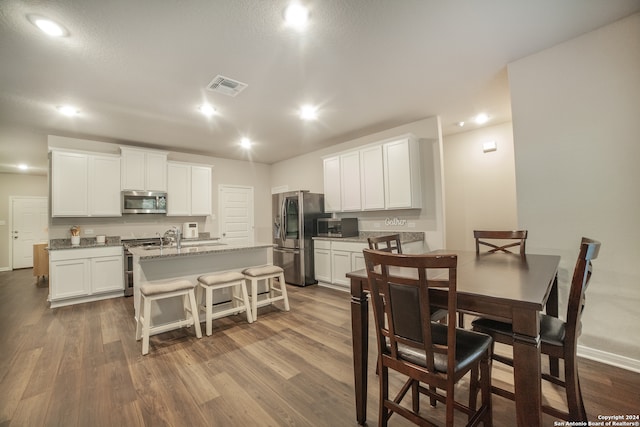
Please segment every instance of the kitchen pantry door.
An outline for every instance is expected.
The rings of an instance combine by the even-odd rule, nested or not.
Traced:
[[[10,199],[12,209],[11,214],[12,267],[13,269],[28,268],[33,267],[33,245],[37,243],[44,243],[48,241],[48,199],[45,197],[22,197],[12,196]]]
[[[226,185],[219,185],[219,229],[222,242],[229,244],[254,244],[253,187],[234,186]]]

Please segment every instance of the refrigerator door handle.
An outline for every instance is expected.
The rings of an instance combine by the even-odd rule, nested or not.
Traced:
[[[283,199],[281,208],[280,212],[281,218],[281,229],[280,227],[281,239],[286,242],[286,234],[287,236],[286,227],[286,195]]]

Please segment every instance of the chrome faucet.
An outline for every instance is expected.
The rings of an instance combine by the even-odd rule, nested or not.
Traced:
[[[178,227],[174,226],[173,229],[175,236],[176,243],[177,247],[177,249],[181,249],[181,238],[182,234],[180,229]]]
[[[160,248],[161,252],[163,248],[164,239],[162,235],[158,232],[156,234],[159,238]]]

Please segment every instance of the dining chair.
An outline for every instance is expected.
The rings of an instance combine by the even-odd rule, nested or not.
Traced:
[[[377,363],[380,390],[379,413],[379,426],[387,426],[391,414],[396,413],[419,425],[434,425],[427,417],[427,411],[420,412],[420,393],[429,396],[433,407],[437,400],[446,404],[446,426],[453,426],[455,409],[468,415],[468,425],[490,426],[492,422],[491,389],[491,357],[492,339],[487,335],[457,328],[455,323],[457,271],[457,256],[425,254],[419,255],[397,254],[365,249],[364,254],[370,292],[373,307],[378,349]],[[430,296],[432,286],[446,289],[449,320],[447,325],[431,321]],[[464,404],[455,400],[454,392],[457,383],[469,372],[469,405]],[[389,368],[408,378],[395,397],[389,396]],[[437,270],[441,275],[444,268],[449,277],[434,279],[429,278],[429,271]],[[401,403],[410,389],[412,397],[411,405]],[[476,409],[478,392],[483,393],[480,407]],[[399,275],[397,267],[402,267]]]
[[[476,246],[476,254],[480,254],[480,246],[486,246],[490,248],[488,252],[493,253],[497,252],[512,253],[509,249],[519,246],[519,252],[521,256],[525,256],[525,248],[528,231],[526,230],[503,231],[497,230],[474,230],[474,235]],[[509,242],[504,242],[506,240]]]
[[[574,270],[569,292],[567,312],[565,321],[545,314],[540,315],[541,354],[564,360],[564,381],[555,376],[543,373],[541,378],[565,388],[568,412],[546,405],[542,405],[542,411],[555,417],[573,421],[587,421],[587,418],[579,382],[577,359],[577,342],[581,332],[581,317],[585,304],[585,295],[592,273],[592,260],[597,258],[601,243],[591,239],[582,237],[579,254]],[[513,332],[510,324],[487,319],[481,318],[472,322],[473,330],[485,333],[492,336],[495,342],[513,345]],[[513,400],[513,393],[493,386],[493,392]],[[513,362],[510,358],[494,354],[492,359],[513,366]]]
[[[401,245],[400,234],[389,234],[391,235],[386,235],[374,237],[369,237],[368,242],[369,248],[373,250],[378,250],[393,253],[402,253],[402,249]]]
[[[476,250],[476,255],[480,255],[481,251],[481,247],[485,246],[489,248],[485,253],[495,253],[499,252],[508,253],[514,253],[508,249],[519,246],[519,255],[524,257],[525,253],[526,241],[528,230],[516,230],[512,231],[496,230],[474,230],[474,234]],[[464,313],[458,312],[458,323],[459,327],[464,327]]]
[[[374,237],[369,237],[368,240],[369,249],[392,253],[403,253],[401,243],[400,234],[389,234],[391,235],[386,235]],[[444,309],[437,309],[432,307],[432,320],[437,321],[445,321],[447,316],[447,311]]]

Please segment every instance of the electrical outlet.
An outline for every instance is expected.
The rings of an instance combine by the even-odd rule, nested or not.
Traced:
[[[85,232],[86,235],[92,235],[94,234],[94,230],[92,229],[86,229]]]
[[[374,223],[374,228],[381,228],[381,224],[379,222],[375,222],[377,223]]]
[[[416,226],[417,225],[413,222],[409,222],[408,224],[408,228],[415,228]]]

